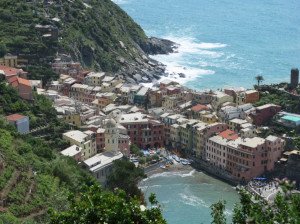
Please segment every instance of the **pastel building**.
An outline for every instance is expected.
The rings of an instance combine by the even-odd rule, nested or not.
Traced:
[[[265,105],[258,107],[257,107],[255,112],[253,112],[250,114],[249,115],[252,119],[252,123],[258,126],[263,124],[264,123],[268,121],[276,114],[281,110],[281,107],[273,104],[265,104]]]
[[[213,108],[217,109],[217,108],[221,107],[222,104],[226,102],[232,102],[234,101],[233,96],[228,95],[223,92],[217,92],[219,91],[215,92],[212,96],[212,100],[211,105],[212,103]]]
[[[123,114],[118,117],[118,122],[122,125],[127,129],[127,134],[130,138],[130,141],[135,144],[141,148],[158,148],[164,146],[164,125],[160,122],[147,115],[137,112],[139,113]]]
[[[284,145],[284,141],[279,138],[275,136],[270,136],[265,139],[257,137],[251,138],[244,138],[246,139],[239,138],[234,141],[230,141],[227,145],[227,156],[226,167],[227,171],[232,173],[233,177],[245,180],[249,180],[260,175],[266,171],[272,171],[276,162],[280,159],[281,154]]]
[[[63,134],[63,139],[70,141],[70,144],[74,145],[74,144],[82,148],[82,159],[85,160],[95,155],[97,152],[96,148],[95,133],[91,131],[82,132],[78,130],[73,130]]]
[[[78,162],[81,162],[82,160],[82,148],[76,145],[73,145],[69,147],[60,152],[61,155],[72,157]]]
[[[26,79],[20,78],[17,76],[11,77],[8,81],[10,85],[17,89],[20,96],[22,98],[26,100],[32,100],[32,90],[30,82]]]
[[[17,114],[13,114],[6,117],[5,118],[9,124],[10,124],[16,127],[18,131],[18,132],[23,133],[29,132],[29,117]]]
[[[237,105],[240,105],[250,103],[254,103],[259,101],[259,92],[256,90],[249,90],[242,92],[238,95],[237,96],[236,101]]]

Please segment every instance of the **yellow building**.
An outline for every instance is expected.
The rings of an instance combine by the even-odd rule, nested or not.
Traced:
[[[94,132],[90,131],[82,132],[78,130],[73,130],[63,134],[63,139],[70,141],[70,145],[75,145],[74,144],[82,148],[82,156],[83,160],[85,160],[95,155],[96,155],[97,151],[96,150],[96,144]]]
[[[219,121],[219,117],[214,113],[212,113],[209,111],[202,111],[200,112],[201,116],[201,121],[208,124],[211,124]]]
[[[18,61],[17,56],[10,55],[6,55],[6,56],[3,57],[5,58],[0,58],[0,65],[11,67],[17,67],[18,65]]]
[[[225,92],[215,92],[212,99],[212,103],[211,103],[214,109],[216,109],[220,107],[221,105],[222,104],[226,102],[234,102],[234,101],[233,97],[229,95],[224,93]]]
[[[80,116],[80,114],[70,114],[66,115],[63,115],[64,119],[67,123],[70,123],[77,126],[81,126],[82,124]]]

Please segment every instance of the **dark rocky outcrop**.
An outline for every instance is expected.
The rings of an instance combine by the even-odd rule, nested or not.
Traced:
[[[145,53],[151,55],[160,54],[164,54],[173,53],[176,48],[177,48],[177,44],[171,41],[166,39],[162,39],[154,37],[151,37],[140,43],[139,44],[139,45]]]

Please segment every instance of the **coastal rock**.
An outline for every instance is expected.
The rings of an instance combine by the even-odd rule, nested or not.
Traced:
[[[173,53],[175,48],[177,48],[177,44],[169,40],[156,38],[157,37],[151,37],[142,42],[139,43],[139,45],[145,53],[150,54],[148,55],[163,54]]]

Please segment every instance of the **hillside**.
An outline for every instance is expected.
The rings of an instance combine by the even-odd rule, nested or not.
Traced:
[[[59,211],[64,211],[68,205],[67,194],[69,190],[75,193],[80,192],[82,184],[90,185],[94,183],[94,179],[80,168],[74,159],[67,157],[58,156],[58,152],[68,144],[60,139],[59,133],[63,132],[67,127],[58,121],[50,100],[43,96],[35,96],[36,104],[31,104],[20,98],[17,92],[13,87],[0,83],[0,205],[1,211],[9,211],[10,213],[0,213],[0,222],[6,223],[19,223],[21,218],[27,220],[27,223],[33,223],[32,218],[38,217],[39,223],[46,223],[47,216],[39,216],[46,213],[48,208],[51,207]],[[42,125],[49,122],[50,127],[47,131],[48,135],[44,139],[18,133],[15,128],[4,121],[4,116],[13,113],[17,113],[26,115],[32,117],[31,125]],[[14,220],[10,222],[7,220]]]
[[[7,52],[18,55],[22,58],[29,59],[29,65],[48,65],[55,57],[57,53],[71,54],[73,61],[80,61],[86,69],[100,70],[108,72],[112,72],[132,78],[132,75],[138,73],[149,76],[149,72],[153,74],[158,74],[163,72],[163,67],[158,66],[156,62],[149,59],[147,54],[166,53],[173,51],[172,42],[155,38],[147,38],[143,30],[118,6],[110,0],[72,0],[68,1],[64,0],[43,1],[35,0],[2,0],[0,3],[0,55]]]

